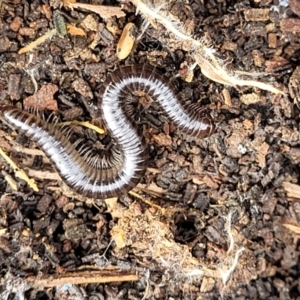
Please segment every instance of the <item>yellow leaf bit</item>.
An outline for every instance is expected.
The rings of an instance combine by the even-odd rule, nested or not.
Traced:
[[[27,182],[30,187],[35,191],[39,191],[39,190],[34,180],[29,178],[24,171],[17,166],[7,155],[0,147],[0,154],[13,169],[16,177],[17,177]]]

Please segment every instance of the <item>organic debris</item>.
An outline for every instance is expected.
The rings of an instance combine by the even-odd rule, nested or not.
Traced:
[[[123,100],[130,102],[133,124],[144,138],[149,150],[147,169],[139,184],[131,192],[109,199],[90,199],[71,190],[66,186],[45,155],[31,140],[2,119],[0,133],[1,160],[0,189],[0,299],[179,299],[297,299],[300,289],[298,274],[300,205],[299,170],[300,159],[299,108],[300,95],[298,58],[299,54],[299,6],[296,1],[246,1],[144,0],[95,2],[71,0],[0,1],[0,104],[21,108],[28,106],[33,113],[37,111],[48,122],[54,122],[82,154],[93,155],[92,163],[99,161],[97,155],[109,155],[114,142],[106,133],[99,107],[101,86],[113,71],[122,66],[150,65],[163,74],[177,96],[188,105],[201,106],[205,115],[208,111],[216,126],[215,134],[199,141],[183,134],[165,116],[160,106],[144,93],[137,93]],[[44,110],[53,109],[50,115]]]
[[[174,35],[178,42],[183,42],[188,45],[189,50],[193,53],[193,57],[200,67],[203,74],[214,81],[231,86],[251,86],[256,87],[276,93],[284,94],[284,92],[268,84],[253,80],[246,80],[242,79],[231,71],[233,75],[230,75],[228,71],[221,65],[221,61],[217,59],[216,55],[214,54],[214,50],[207,46],[208,42],[204,39],[200,40],[195,40],[192,36],[185,32],[184,28],[185,26],[172,15],[167,9],[166,5],[162,5],[158,7],[153,7],[140,0],[130,0],[136,7],[139,12],[143,14],[154,27],[157,22],[163,25],[165,29]]]

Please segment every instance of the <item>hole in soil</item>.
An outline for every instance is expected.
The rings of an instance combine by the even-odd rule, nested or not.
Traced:
[[[189,243],[194,240],[199,233],[197,231],[195,224],[195,218],[193,217],[186,216],[182,214],[176,216],[174,221],[175,227],[175,234],[174,232],[175,241],[181,243],[181,244],[185,244]]]

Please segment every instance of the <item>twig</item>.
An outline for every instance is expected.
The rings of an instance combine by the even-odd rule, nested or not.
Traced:
[[[134,274],[126,273],[119,273],[115,271],[114,272],[110,271],[84,271],[82,272],[68,273],[61,275],[55,275],[49,276],[39,279],[36,277],[30,277],[26,279],[30,282],[33,282],[32,288],[49,288],[61,285],[70,284],[86,284],[101,283],[114,282],[135,281],[139,281],[139,276]]]
[[[8,136],[4,136],[4,138],[12,145],[8,147],[5,147],[5,151],[7,152],[11,152],[13,151],[19,153],[21,153],[33,156],[43,156],[44,162],[48,163],[50,162],[48,158],[46,157],[44,152],[41,150],[33,148],[28,148],[21,145],[14,140],[12,139]],[[2,136],[2,132],[0,132],[0,136]],[[2,142],[2,140],[0,138],[1,144]],[[2,144],[0,145],[2,146]]]

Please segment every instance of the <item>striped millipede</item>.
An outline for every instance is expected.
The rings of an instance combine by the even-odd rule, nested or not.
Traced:
[[[126,108],[126,99],[136,92],[143,92],[156,101],[172,122],[183,132],[197,138],[203,138],[213,133],[215,127],[210,117],[202,117],[198,114],[202,109],[194,105],[189,106],[176,97],[174,90],[167,80],[153,68],[145,66],[141,67],[133,66],[129,67],[122,67],[111,74],[100,88],[98,106],[108,132],[119,150],[114,149],[109,164],[106,159],[95,167],[85,160],[82,153],[78,152],[74,146],[58,127],[45,121],[38,117],[10,106],[2,106],[2,113],[5,120],[13,125],[36,143],[38,147],[42,149],[53,164],[66,184],[80,194],[93,198],[103,198],[119,196],[136,186],[145,172],[148,158],[148,150],[145,141],[140,136],[130,120],[131,115]]]

